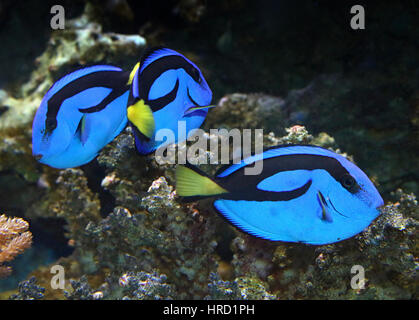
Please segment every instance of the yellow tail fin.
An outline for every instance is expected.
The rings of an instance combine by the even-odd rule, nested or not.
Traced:
[[[176,171],[176,191],[179,196],[186,197],[202,197],[218,195],[225,193],[229,192],[223,188],[216,183],[208,177],[197,171],[199,170],[190,166],[177,166]]]
[[[153,136],[155,129],[155,123],[153,113],[150,107],[145,104],[144,100],[138,100],[135,104],[128,107],[127,110],[127,116],[129,121],[143,134],[148,138],[150,138]]]

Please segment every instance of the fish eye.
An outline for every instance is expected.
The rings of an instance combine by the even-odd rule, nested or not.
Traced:
[[[341,180],[341,184],[347,189],[351,191],[351,189],[353,189],[356,183],[355,179],[350,175],[349,174],[345,174],[342,178]]]

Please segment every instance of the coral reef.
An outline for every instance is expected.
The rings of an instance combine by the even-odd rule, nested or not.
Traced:
[[[107,278],[97,290],[93,290],[86,276],[82,276],[79,280],[70,280],[71,289],[63,292],[67,300],[92,300],[111,299],[134,300],[151,300],[172,299],[173,290],[171,286],[165,282],[168,278],[163,274],[159,274],[155,272],[148,273],[144,272],[140,272],[134,273],[130,272],[122,275],[117,282],[113,277]]]
[[[71,287],[71,292],[67,291],[63,291],[65,296],[68,300],[99,300],[103,298],[103,292],[101,291],[94,291],[89,284],[86,276],[82,276],[79,280],[75,280],[71,279],[70,281]]]
[[[274,130],[278,132],[277,130],[285,127],[289,122],[284,111],[285,102],[282,98],[263,94],[254,94],[234,93],[225,96],[220,99],[216,108],[209,113],[205,123],[205,128],[217,128],[224,127],[228,129],[236,128],[238,129],[261,128],[269,132]],[[223,119],[221,123],[219,119]]]
[[[89,188],[82,170],[71,169],[61,171],[57,186],[45,197],[53,199],[51,205],[60,199],[64,217],[69,223],[69,234],[74,242],[76,250],[71,257],[73,274],[88,275],[78,280],[71,280],[72,292],[65,295],[70,299],[162,299],[177,298],[238,299],[392,299],[398,298],[414,299],[418,252],[415,243],[415,231],[417,227],[418,208],[415,196],[398,190],[393,196],[399,200],[383,207],[382,214],[369,228],[359,235],[343,242],[325,246],[308,246],[300,244],[276,244],[244,234],[232,228],[208,209],[207,203],[182,205],[178,203],[172,186],[173,166],[169,165],[158,166],[151,158],[132,160],[133,146],[128,130],[101,152],[99,163],[106,169],[100,186],[111,193],[117,205],[104,219],[98,213],[99,202]],[[272,133],[265,135],[265,140],[273,143],[314,143],[340,152],[332,138],[326,134],[312,136],[303,126],[294,126],[286,130],[289,134],[278,138]],[[351,268],[355,265],[363,266],[365,273],[365,289],[355,289],[351,288]],[[87,279],[105,271],[104,276],[93,286],[88,284]],[[226,250],[231,250],[232,258],[222,258]],[[166,178],[151,179],[163,173]],[[126,174],[127,170],[136,174],[130,176]],[[138,163],[142,166],[136,175]]]
[[[206,216],[198,214],[193,215],[191,210],[185,210],[175,201],[173,187],[169,185],[164,177],[160,177],[152,183],[148,190],[148,195],[142,197],[135,208],[116,207],[107,217],[98,223],[89,223],[85,230],[84,240],[89,242],[83,246],[83,253],[90,251],[98,268],[109,268],[113,274],[141,271],[151,272],[158,267],[159,271],[165,273],[175,289],[178,290],[188,284],[189,288],[183,293],[185,298],[197,297],[205,290],[207,282],[206,272],[216,268],[212,254],[216,245],[215,239],[215,225],[211,225]],[[123,202],[120,196],[116,202]],[[132,201],[129,197],[128,204]]]
[[[20,218],[10,218],[5,215],[0,215],[0,277],[4,277],[8,276],[12,272],[11,268],[4,263],[9,262],[14,259],[14,258],[32,245],[32,235],[30,231],[28,231],[29,225],[26,221]]]
[[[70,169],[47,173],[46,191],[42,199],[31,209],[34,215],[62,216],[68,223],[68,236],[76,249],[70,258],[71,272],[75,278],[85,275],[78,280],[70,280],[72,290],[65,295],[69,299],[162,299],[177,298],[238,299],[375,299],[415,298],[415,283],[418,253],[415,244],[415,231],[417,227],[418,207],[414,195],[397,191],[394,195],[398,200],[385,206],[379,218],[366,230],[354,238],[328,246],[308,246],[300,244],[276,244],[249,236],[232,228],[210,210],[206,202],[184,205],[178,203],[173,186],[173,165],[158,165],[152,157],[141,158],[136,155],[129,128],[102,151],[97,161],[104,170],[98,191],[93,192],[84,170]],[[340,152],[333,138],[326,134],[312,135],[301,125],[285,129],[286,135],[278,138],[273,132],[263,135],[267,145],[282,143],[317,144]],[[351,289],[351,267],[361,265],[365,271],[365,289]],[[115,208],[103,218],[100,214],[100,193],[107,191],[114,198]],[[93,286],[86,280],[101,274]]]
[[[14,294],[9,297],[10,300],[39,300],[44,298],[44,296],[45,288],[41,287],[35,283],[37,282],[35,277],[31,277],[29,280],[23,281],[19,284],[18,289],[18,293]]]
[[[122,299],[126,300],[130,299],[139,300],[153,300],[172,299],[173,291],[170,285],[166,283],[167,277],[163,274],[158,274],[157,272],[149,273],[143,272],[139,272],[135,274],[129,273],[122,275],[119,281],[119,285],[123,287],[123,293],[124,295]]]
[[[224,281],[219,278],[219,275],[212,273],[209,278],[210,282],[208,285],[209,289],[209,295],[204,298],[210,300],[273,300],[277,298],[276,296],[266,291],[266,285],[260,279],[242,276],[237,278],[233,281]]]

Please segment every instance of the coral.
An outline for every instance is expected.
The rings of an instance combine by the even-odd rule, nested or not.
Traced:
[[[278,298],[276,296],[266,291],[267,284],[265,284],[259,279],[245,276],[236,278],[234,281],[222,281],[217,274],[211,273],[210,278],[211,281],[208,285],[210,294],[204,299],[211,300],[274,300]]]
[[[172,286],[166,282],[167,278],[164,274],[159,274],[155,271],[149,273],[141,271],[142,272],[128,272],[123,274],[119,279],[113,276],[107,277],[103,283],[99,285],[98,289],[93,289],[87,276],[84,275],[77,280],[71,279],[70,281],[71,289],[63,291],[65,298],[69,300],[99,300],[103,299],[142,300],[151,300],[172,299],[173,291]]]
[[[14,259],[14,258],[32,245],[32,235],[30,231],[28,231],[29,225],[26,221],[20,218],[10,218],[5,215],[0,215],[0,277],[5,277],[11,273],[11,268],[3,263],[9,262]]]
[[[45,182],[46,192],[41,200],[31,208],[31,212],[28,216],[34,218],[41,216],[44,217],[52,217],[65,218],[68,223],[68,228],[73,240],[77,243],[80,238],[85,226],[91,221],[97,221],[100,217],[100,202],[97,195],[91,191],[88,185],[88,181],[83,171],[79,169],[67,169],[58,171],[58,176],[50,176],[52,181]]]
[[[205,291],[208,273],[216,268],[213,258],[213,250],[216,245],[214,229],[205,216],[184,209],[175,201],[173,187],[168,184],[165,178],[161,177],[152,183],[148,190],[148,195],[143,197],[131,211],[123,207],[118,207],[99,223],[89,223],[85,230],[85,241],[89,241],[83,248],[84,253],[90,251],[98,268],[110,268],[113,274],[142,271],[151,272],[158,267],[158,272],[164,272],[173,285],[175,291],[187,284],[194,283],[183,293],[184,297],[192,297],[197,294]],[[124,202],[119,197],[118,202]],[[128,204],[132,200],[128,199]]]
[[[274,300],[278,298],[267,291],[267,285],[259,279],[257,278],[244,277],[240,277],[235,280],[239,289],[240,295],[243,300]]]
[[[11,295],[9,298],[11,300],[38,300],[44,298],[44,296],[45,288],[41,287],[35,283],[37,282],[35,277],[31,277],[29,280],[23,281],[19,284],[18,289],[19,293]]]
[[[210,273],[209,278],[210,281],[208,285],[209,295],[204,298],[210,300],[235,300],[240,299],[240,295],[238,286],[236,282],[229,281],[225,281],[221,280],[218,273]]]
[[[282,98],[263,94],[254,94],[234,93],[225,96],[220,99],[216,107],[209,113],[205,123],[204,128],[225,128],[230,129],[235,128],[239,129],[262,128],[268,132],[275,130],[278,134],[278,129],[283,128],[288,122],[284,108],[284,101]],[[218,119],[223,119],[221,123]],[[279,132],[282,133],[281,129]]]
[[[89,284],[86,276],[82,276],[79,280],[75,280],[71,279],[70,282],[72,291],[64,291],[64,293],[65,297],[69,300],[98,300],[103,298],[103,293],[100,291],[94,291]]]
[[[172,287],[166,283],[167,277],[163,274],[159,274],[156,272],[149,273],[143,272],[136,273],[127,273],[121,276],[119,283],[123,288],[123,295],[124,295],[122,299],[127,300],[153,300],[172,299],[173,291]]]

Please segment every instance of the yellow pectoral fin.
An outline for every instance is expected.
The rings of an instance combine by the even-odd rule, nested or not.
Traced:
[[[133,69],[130,74],[129,79],[127,83],[127,85],[131,85],[136,72],[137,72],[138,68],[139,70],[140,63],[138,62]]]
[[[216,105],[209,105],[207,106],[195,106],[188,109],[186,111],[184,114],[185,115],[187,115],[197,110],[207,109],[216,107]]]
[[[154,135],[155,127],[155,123],[153,113],[150,107],[145,104],[144,100],[140,100],[133,105],[132,105],[127,108],[127,115],[128,119],[142,134],[148,138],[150,138]]]

